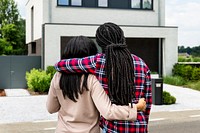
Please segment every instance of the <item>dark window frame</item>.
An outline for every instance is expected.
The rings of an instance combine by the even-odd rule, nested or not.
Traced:
[[[59,4],[59,0],[57,0],[57,6],[68,7],[80,7],[93,8],[97,8],[112,9],[123,9],[138,10],[150,10],[150,11],[154,9],[154,5],[153,7],[154,3],[154,0],[150,0],[151,2],[151,8],[143,8],[143,1],[145,0],[140,0],[140,8],[132,8],[131,2],[133,1],[129,0],[129,6],[126,8],[118,8],[108,6],[111,4],[109,4],[109,0],[108,0],[107,7],[105,6],[106,7],[100,6],[97,4],[99,3],[98,0],[95,0],[95,6],[93,7],[89,7],[85,6],[85,1],[83,0],[81,0],[81,5],[80,6],[78,5],[71,5],[71,0],[69,0],[69,5],[65,5]]]

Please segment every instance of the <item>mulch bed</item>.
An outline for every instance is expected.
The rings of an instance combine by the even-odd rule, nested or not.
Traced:
[[[6,94],[4,90],[2,89],[0,89],[0,96],[6,96]]]

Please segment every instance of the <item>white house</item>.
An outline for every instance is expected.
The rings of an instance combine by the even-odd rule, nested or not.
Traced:
[[[29,51],[29,55],[41,55],[42,59],[42,68],[45,68],[50,65],[53,65],[60,60],[61,54],[66,43],[73,36],[83,35],[94,39],[96,30],[100,24],[107,22],[113,22],[119,25],[124,31],[127,40],[126,40],[131,52],[141,57],[145,61],[152,71],[156,71],[161,75],[166,75],[171,74],[172,67],[177,62],[178,52],[178,27],[169,27],[165,26],[165,0],[29,0],[26,4],[26,42],[28,45]]]

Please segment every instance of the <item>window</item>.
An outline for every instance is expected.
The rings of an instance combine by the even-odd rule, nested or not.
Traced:
[[[31,53],[34,54],[36,53],[36,42],[31,42]]]
[[[59,6],[63,6],[86,7],[92,7],[96,8],[101,7],[107,8],[122,9],[130,9],[147,10],[153,10],[153,0],[57,0],[57,5]]]
[[[152,1],[150,0],[143,0],[143,9],[151,9],[152,7]]]
[[[153,9],[153,0],[131,0],[131,8],[140,9],[151,9],[149,10]]]
[[[70,6],[82,6],[82,0],[58,0],[58,5],[63,5],[68,6],[72,5]]]
[[[108,0],[98,0],[98,7],[108,7]]]
[[[32,5],[31,10],[31,41],[33,41],[34,37],[34,7]]]
[[[140,0],[131,0],[131,8],[140,8],[141,6]]]
[[[58,0],[58,5],[69,5],[69,0]]]
[[[71,5],[77,6],[81,6],[82,4],[82,0],[71,0]]]

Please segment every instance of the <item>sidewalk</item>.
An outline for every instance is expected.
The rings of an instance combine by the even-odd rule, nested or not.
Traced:
[[[46,109],[46,101],[47,95],[33,96],[29,95],[26,90],[22,89],[9,89],[11,90],[6,90],[7,97],[0,97],[0,124],[3,123],[21,122],[49,120],[57,120],[57,114],[49,114]],[[200,110],[200,104],[199,106],[200,100],[200,92],[191,89],[173,86],[164,84],[164,88],[163,89],[171,93],[171,94],[177,98],[176,104],[170,105],[152,105],[152,109],[151,112],[170,111],[191,110]]]
[[[200,91],[193,90],[188,88],[179,87],[171,85],[164,84],[163,86],[163,90],[164,90],[171,93],[170,94],[176,97],[176,104],[168,105],[153,105],[152,108],[151,112],[168,111],[173,111],[190,110],[200,110]]]

